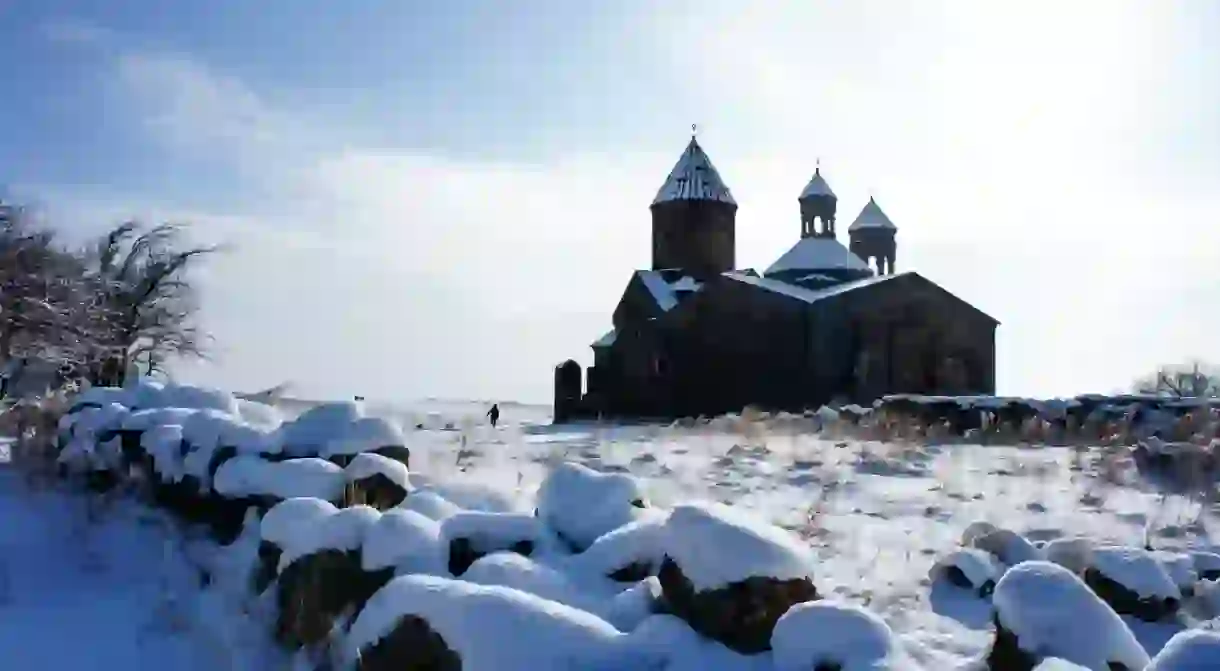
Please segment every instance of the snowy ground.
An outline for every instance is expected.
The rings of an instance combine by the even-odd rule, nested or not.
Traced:
[[[982,519],[1023,533],[1032,540],[1078,535],[1140,547],[1147,537],[1158,548],[1213,548],[1214,512],[1175,497],[1165,497],[1132,479],[1124,485],[1107,485],[1090,468],[1072,470],[1073,456],[1067,448],[952,445],[928,448],[828,440],[768,430],[752,436],[713,428],[546,426],[544,408],[505,408],[507,424],[493,430],[480,421],[483,408],[449,403],[399,412],[408,428],[421,423],[430,428],[408,433],[413,477],[449,485],[472,482],[488,485],[511,498],[521,510],[532,511],[534,492],[550,464],[566,459],[604,470],[628,472],[641,480],[652,501],[663,506],[692,499],[712,499],[743,506],[800,534],[818,550],[816,581],[819,591],[868,607],[887,621],[926,669],[950,669],[982,651],[991,640],[989,604],[946,585],[930,586],[926,577],[935,560],[957,548],[966,525]],[[120,501],[104,511],[90,509],[85,497],[56,489],[28,490],[0,465],[0,657],[8,668],[90,669],[141,668],[151,658],[165,669],[280,668],[284,662],[261,640],[266,626],[244,626],[253,606],[219,577],[225,572],[207,543],[187,540],[166,516]],[[1128,621],[1149,652],[1154,654],[1176,629]],[[480,507],[455,489],[451,499],[466,507]]]
[[[100,502],[96,496],[70,492],[63,488],[29,487],[0,462],[0,655],[5,669],[72,669],[76,671],[148,668],[152,659],[159,668],[188,670],[262,668],[270,647],[262,644],[262,627],[246,627],[238,592],[219,580],[204,588],[200,578],[216,559],[214,549],[206,542],[189,540],[168,516],[127,501]]]

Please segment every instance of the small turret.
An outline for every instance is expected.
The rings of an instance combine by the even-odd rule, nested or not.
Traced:
[[[814,237],[835,237],[835,218],[837,206],[837,198],[830,186],[820,173],[820,161],[810,181],[799,196],[801,220],[801,238]]]
[[[894,274],[896,254],[896,240],[897,228],[871,196],[867,203],[848,229],[849,237],[849,248],[854,254],[867,262],[871,259],[876,264],[877,274]]]

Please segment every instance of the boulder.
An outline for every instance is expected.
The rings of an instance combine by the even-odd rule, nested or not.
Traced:
[[[663,608],[686,622],[697,632],[743,654],[752,654],[769,650],[772,631],[779,618],[793,606],[820,598],[811,578],[813,559],[811,551],[785,530],[754,520],[738,511],[720,504],[675,506],[666,523],[662,543],[664,555],[658,574],[663,594]]]

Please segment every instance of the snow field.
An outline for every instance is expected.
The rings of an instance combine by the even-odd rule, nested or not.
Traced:
[[[1141,488],[1140,483],[1104,484],[1095,474],[1067,469],[1069,450],[825,441],[794,420],[786,430],[747,431],[732,417],[686,427],[547,427],[520,425],[497,431],[398,430],[391,418],[368,418],[360,404],[325,404],[274,426],[275,409],[228,402],[220,392],[144,386],[96,393],[102,414],[85,407],[61,424],[64,466],[75,473],[127,466],[121,451],[101,448],[119,429],[137,433],[153,489],[194,477],[192,495],[169,500],[172,513],[207,506],[202,522],[224,540],[225,580],[247,604],[276,602],[261,625],[269,637],[285,627],[285,597],[313,604],[289,619],[309,621],[281,654],[312,661],[324,654],[362,670],[400,667],[407,650],[434,660],[458,660],[462,669],[922,669],[1141,668],[1209,655],[1193,615],[1216,600],[1204,573],[1220,566],[1205,531],[1212,511]],[[394,505],[353,505],[347,489],[375,474],[400,487],[404,498]],[[739,642],[719,639],[707,622],[762,622],[768,649],[743,651]],[[272,584],[260,599],[248,580],[266,545],[278,552]],[[409,447],[410,464],[373,452]],[[1169,515],[1182,506],[1194,521]]]

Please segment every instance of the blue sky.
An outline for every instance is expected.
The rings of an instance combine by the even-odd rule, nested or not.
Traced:
[[[587,344],[603,332],[631,269],[648,265],[648,202],[684,145],[691,122],[740,203],[737,256],[742,266],[764,267],[794,242],[799,230],[795,199],[818,157],[848,217],[873,193],[900,227],[899,269],[916,269],[1000,319],[998,382],[1009,393],[1052,394],[1116,388],[1160,362],[1196,357],[1220,361],[1217,328],[1220,194],[1220,48],[1206,44],[1207,27],[1220,25],[1220,5],[1204,2],[990,3],[884,0],[847,3],[623,2],[252,2],[0,2],[0,79],[8,86],[0,113],[0,185],[43,206],[59,224],[81,235],[126,216],[191,221],[198,236],[236,246],[201,275],[216,343],[215,362],[181,368],[186,378],[243,389],[292,380],[303,394],[411,399],[426,396],[548,400],[551,365],[571,355],[588,362]]]

